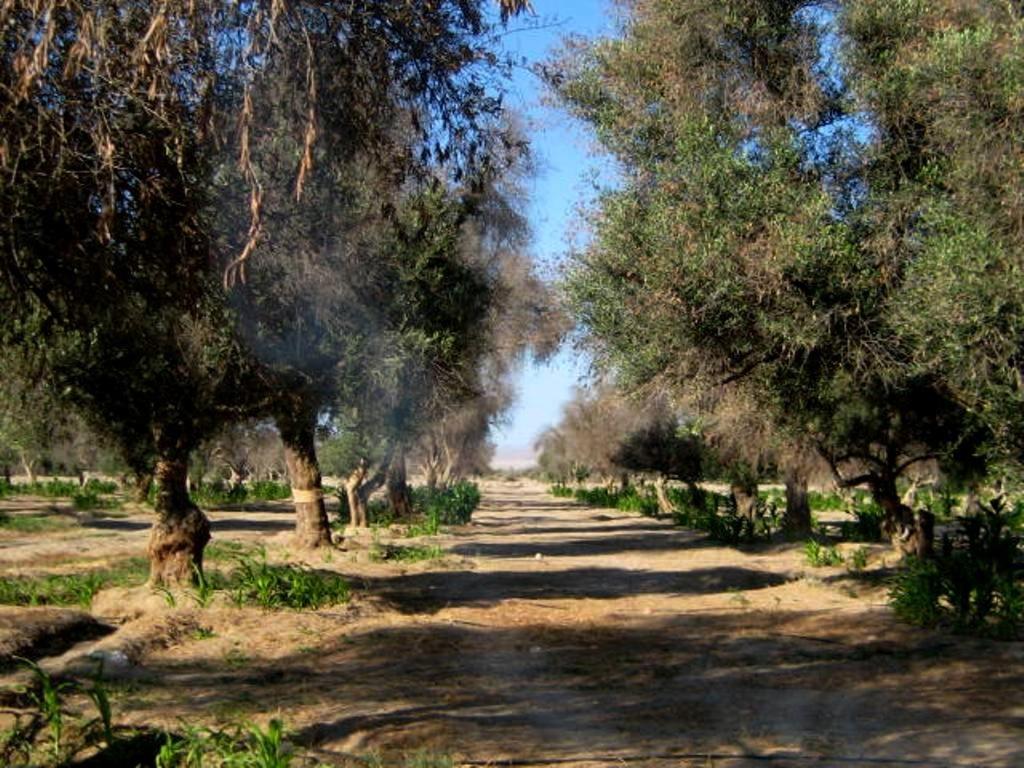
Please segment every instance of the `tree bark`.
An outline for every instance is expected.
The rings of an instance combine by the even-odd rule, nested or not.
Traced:
[[[736,483],[731,484],[731,493],[736,506],[737,514],[752,520],[756,511],[757,493],[757,484]]]
[[[34,467],[35,461],[30,459],[23,453],[20,458],[23,468],[28,479],[28,484],[34,484],[36,481],[36,476]]]
[[[928,510],[915,511],[902,502],[896,488],[895,479],[883,478],[872,486],[873,495],[883,510],[884,515],[882,526],[883,532],[901,554],[927,558],[934,554],[934,515]]]
[[[285,459],[289,475],[296,518],[295,539],[297,546],[304,548],[317,548],[331,545],[331,533],[322,491],[322,480],[315,448],[315,412],[308,412],[296,417],[278,417],[277,423],[284,447]]]
[[[363,528],[368,527],[367,509],[362,487],[368,473],[366,463],[361,461],[359,465],[346,479],[345,488],[350,514],[350,524],[356,528]]]
[[[156,510],[157,519],[151,531],[148,548],[150,563],[150,584],[155,586],[190,584],[202,570],[204,548],[211,538],[209,521],[202,511],[191,502],[186,486],[188,464],[187,457],[162,456],[157,461],[154,474],[157,485]]]
[[[137,503],[145,503],[148,499],[150,490],[154,481],[153,472],[146,471],[136,476],[134,487],[134,498]]]
[[[668,496],[667,492],[668,480],[663,476],[659,475],[654,482],[659,512],[661,515],[670,516],[675,512],[675,508]]]
[[[795,470],[787,470],[785,478],[785,484],[786,506],[783,521],[783,529],[787,536],[795,538],[804,537],[811,533],[811,512],[808,499],[807,479]]]
[[[412,499],[407,480],[406,461],[405,449],[399,445],[395,450],[387,474],[387,489],[389,504],[393,514],[397,520],[409,520],[413,515]]]

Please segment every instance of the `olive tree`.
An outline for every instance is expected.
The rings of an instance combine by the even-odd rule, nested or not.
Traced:
[[[951,468],[973,463],[988,434],[936,371],[913,365],[915,346],[906,340],[898,313],[919,295],[908,278],[907,252],[885,246],[894,231],[877,212],[898,209],[900,198],[875,183],[870,158],[875,146],[894,158],[906,149],[906,137],[887,132],[881,112],[857,110],[853,99],[857,84],[831,39],[839,37],[843,51],[866,51],[885,59],[886,51],[870,48],[877,40],[859,37],[831,4],[794,0],[740,0],[715,4],[631,2],[619,38],[572,45],[550,79],[567,107],[594,127],[598,139],[624,169],[620,187],[603,192],[595,207],[593,243],[570,266],[567,286],[579,321],[598,361],[628,383],[658,381],[681,396],[733,387],[797,444],[813,446],[831,466],[840,485],[866,484],[886,511],[886,529],[906,550],[927,553],[931,545],[929,515],[908,509],[897,494],[897,479],[916,464],[934,459]],[[874,143],[863,140],[878,126],[881,132]]]

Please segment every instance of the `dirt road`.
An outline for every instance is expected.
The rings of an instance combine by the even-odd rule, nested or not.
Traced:
[[[1021,644],[972,640],[903,627],[892,618],[873,572],[856,578],[840,568],[809,569],[795,544],[743,551],[709,544],[703,537],[651,519],[587,508],[551,497],[535,483],[489,483],[473,524],[435,541],[447,550],[444,560],[409,566],[370,562],[358,545],[314,566],[348,573],[359,596],[348,608],[310,613],[266,613],[228,608],[162,610],[149,603],[123,631],[149,636],[123,677],[117,703],[126,721],[175,725],[180,717],[214,722],[279,715],[320,759],[339,764],[370,752],[393,755],[424,748],[454,756],[456,764],[716,766],[1024,766],[1024,649]],[[247,529],[245,513],[213,514],[215,536],[255,540],[288,519],[284,511],[260,516]],[[96,612],[124,608],[127,597],[101,595]],[[873,570],[888,553],[881,546],[873,551]],[[135,541],[141,532],[129,527],[123,534]]]

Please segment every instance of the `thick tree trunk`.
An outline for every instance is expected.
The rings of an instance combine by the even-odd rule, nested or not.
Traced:
[[[757,493],[757,484],[736,483],[731,484],[731,492],[736,508],[737,514],[752,520],[756,511]]]
[[[667,492],[668,482],[665,477],[659,475],[654,482],[659,512],[660,515],[670,516],[675,512],[675,508],[670,499]]]
[[[882,480],[872,488],[874,497],[882,508],[884,513],[882,530],[901,554],[927,558],[934,554],[934,515],[928,510],[915,511],[902,502],[896,489],[895,480]]]
[[[192,502],[186,489],[187,467],[187,458],[162,457],[156,462],[155,479],[157,486],[156,508],[157,520],[152,529],[148,547],[150,562],[150,582],[153,586],[190,584],[202,569],[203,551],[211,536],[209,520]]]
[[[304,548],[316,548],[331,545],[331,533],[323,496],[321,475],[315,448],[315,413],[306,413],[297,418],[279,417],[277,423],[284,447],[285,459],[289,475],[296,518],[295,539],[297,546]]]
[[[395,451],[387,472],[387,490],[389,505],[396,520],[409,520],[413,515],[412,500],[407,478],[405,449],[399,446]]]
[[[807,479],[794,470],[788,470],[785,477],[785,484],[786,506],[783,521],[783,529],[787,536],[795,538],[806,536],[811,533],[811,512],[808,499]]]

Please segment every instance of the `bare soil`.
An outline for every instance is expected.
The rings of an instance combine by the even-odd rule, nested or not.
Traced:
[[[304,556],[311,566],[348,575],[356,595],[350,604],[314,612],[265,612],[217,603],[201,610],[182,595],[174,608],[145,588],[108,590],[97,597],[91,613],[119,630],[45,661],[56,669],[83,669],[82,654],[100,652],[119,662],[106,672],[116,680],[115,710],[122,723],[175,727],[188,722],[214,724],[282,717],[298,742],[327,764],[358,765],[358,757],[377,752],[386,760],[427,748],[467,765],[648,766],[1024,766],[1024,644],[971,639],[906,627],[895,620],[886,605],[884,580],[894,556],[886,547],[873,546],[868,571],[808,567],[798,544],[738,549],[714,545],[698,534],[655,520],[585,507],[549,496],[537,483],[488,482],[473,524],[433,539],[401,539],[397,532],[377,534],[379,541],[403,545],[440,544],[445,558],[417,564],[371,562],[369,534],[349,539],[344,550]],[[6,574],[70,572],[143,553],[149,520],[143,509],[84,517],[60,531],[0,537],[0,569]],[[265,544],[272,560],[302,559],[289,543],[292,520],[287,504],[268,504],[258,510],[213,510],[213,539]],[[26,628],[59,624],[36,617],[42,609],[19,609]],[[12,515],[27,507],[17,500],[1,504]],[[4,613],[4,633],[15,626]]]

